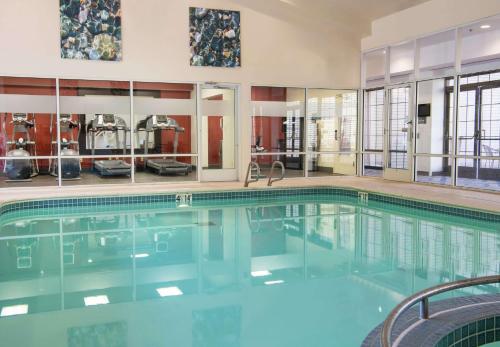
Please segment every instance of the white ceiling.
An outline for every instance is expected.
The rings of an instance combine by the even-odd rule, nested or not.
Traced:
[[[333,28],[343,29],[352,33],[358,36],[365,36],[370,34],[371,22],[376,19],[420,4],[430,0],[233,0],[234,2],[257,11],[282,19],[287,20],[299,21],[303,23],[314,24],[318,26],[323,26],[327,25]]]

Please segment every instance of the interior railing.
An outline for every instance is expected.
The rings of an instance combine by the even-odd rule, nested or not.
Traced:
[[[284,164],[280,161],[274,161],[272,164],[271,169],[270,171],[267,185],[272,187],[272,183],[279,181],[284,179],[285,173],[285,169]],[[281,168],[281,174],[278,178],[274,179],[273,180],[273,176],[274,170],[276,165],[279,165]]]
[[[259,179],[261,174],[259,173],[261,172],[259,164],[257,162],[251,161],[248,166],[246,175],[244,187],[248,187],[250,183],[258,182]],[[251,173],[253,168],[255,168],[256,172],[255,178],[253,179],[251,179]]]
[[[272,186],[273,183],[284,179],[285,173],[285,169],[284,164],[280,161],[274,161],[271,166],[269,174],[267,186]],[[248,165],[245,180],[244,187],[248,187],[250,183],[258,182],[261,175],[261,170],[259,165],[257,162],[251,161]],[[276,178],[273,178],[274,171],[276,166],[280,166],[281,170],[280,176]],[[255,174],[251,174],[255,171]]]
[[[493,276],[489,276],[462,280],[443,284],[432,287],[419,292],[407,298],[393,309],[384,322],[381,335],[381,343],[382,347],[391,347],[392,345],[391,337],[393,328],[397,320],[403,313],[416,304],[419,303],[419,313],[420,319],[429,319],[429,298],[442,293],[458,289],[474,286],[489,284],[496,284],[500,283],[500,275],[495,275]]]

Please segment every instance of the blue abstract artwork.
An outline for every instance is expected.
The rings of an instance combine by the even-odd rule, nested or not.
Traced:
[[[121,50],[121,0],[60,0],[60,31],[61,57],[67,59],[94,60],[117,61],[121,60],[122,55]]]
[[[240,12],[238,11],[211,9],[195,7],[189,8],[190,34],[190,43],[191,55],[190,62],[191,66],[233,67],[241,67],[241,61],[240,20]]]

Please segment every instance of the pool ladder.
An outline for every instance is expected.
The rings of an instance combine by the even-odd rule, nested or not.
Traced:
[[[284,179],[285,173],[285,169],[284,164],[280,161],[274,161],[272,164],[271,169],[269,174],[267,186],[272,186],[273,183]],[[248,166],[245,181],[244,187],[248,187],[250,183],[258,182],[261,175],[261,170],[259,165],[257,162],[251,161]],[[281,167],[281,175],[277,178],[273,178],[274,169],[277,165]]]

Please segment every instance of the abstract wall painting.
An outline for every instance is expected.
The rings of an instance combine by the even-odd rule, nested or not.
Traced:
[[[67,59],[91,60],[120,61],[122,57],[121,16],[121,0],[60,0],[60,33],[61,57]]]
[[[191,66],[232,67],[241,67],[241,61],[240,20],[240,11],[199,8],[191,7],[189,10],[190,34],[190,45],[191,55],[190,62]]]

